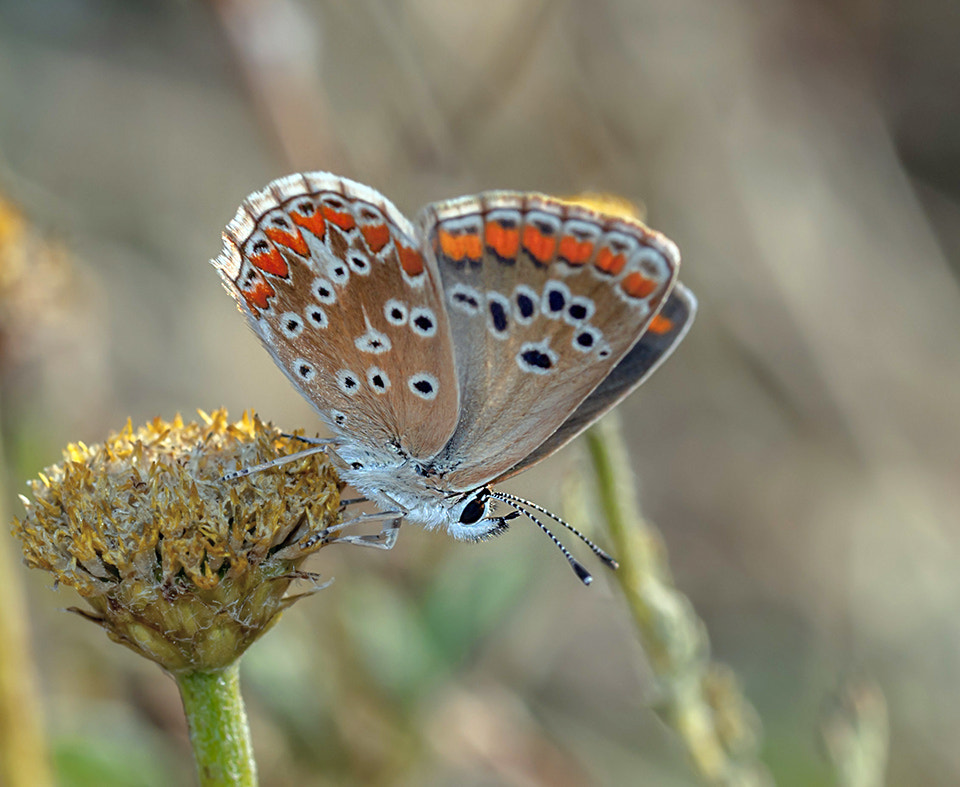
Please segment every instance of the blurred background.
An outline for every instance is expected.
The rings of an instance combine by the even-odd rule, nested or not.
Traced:
[[[676,240],[684,256],[683,279],[700,298],[700,314],[689,337],[653,380],[621,407],[644,512],[662,530],[675,580],[706,623],[715,657],[733,668],[764,723],[761,760],[781,785],[835,784],[816,732],[825,706],[850,676],[869,676],[883,689],[890,715],[889,785],[960,784],[960,416],[960,5],[950,0],[647,0],[446,2],[442,0],[97,2],[89,0],[0,1],[0,425],[6,469],[5,519],[22,511],[15,494],[70,441],[96,442],[125,423],[226,405],[236,417],[247,407],[286,428],[318,429],[318,421],[248,331],[207,260],[218,253],[220,231],[247,193],[292,170],[325,169],[370,184],[411,216],[426,202],[490,188],[617,193],[643,206],[648,223]],[[337,582],[294,609],[245,658],[243,676],[263,785],[691,785],[700,783],[678,742],[649,709],[649,683],[623,601],[604,575],[586,591],[537,528],[516,525],[506,537],[475,547],[409,527],[391,554],[340,546],[322,551],[308,567]],[[174,683],[65,609],[79,598],[17,564],[58,781],[65,785],[163,785],[191,782],[193,767]],[[576,444],[508,484],[510,489],[559,511],[561,484],[585,480],[586,453]]]

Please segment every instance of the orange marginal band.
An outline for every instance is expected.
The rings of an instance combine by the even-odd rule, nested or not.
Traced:
[[[291,249],[301,256],[305,257],[309,256],[309,250],[305,241],[298,231],[290,232],[272,227],[266,227],[263,232],[274,242],[278,243]]]
[[[602,272],[613,275],[618,275],[626,263],[626,257],[623,253],[614,254],[609,247],[603,247],[600,250],[593,265]]]
[[[316,211],[308,216],[302,215],[295,212],[291,212],[291,217],[296,225],[307,230],[319,239],[323,240],[325,233],[325,221],[320,211]]]
[[[548,265],[552,259],[556,250],[557,242],[555,237],[543,234],[538,228],[532,225],[526,225],[523,230],[523,244],[524,248],[537,264]]]
[[[268,252],[250,256],[250,260],[252,264],[261,270],[267,273],[284,278],[288,276],[289,270],[286,262],[280,253],[276,248],[271,248]]]
[[[419,252],[414,249],[408,248],[398,243],[397,247],[401,268],[409,276],[417,276],[423,273],[425,267],[423,259]]]
[[[594,243],[588,240],[582,241],[569,234],[561,237],[559,244],[559,248],[558,255],[569,264],[577,266],[587,263],[592,255],[594,248]]]
[[[242,292],[245,299],[252,309],[266,309],[268,306],[268,298],[275,296],[275,291],[269,283],[260,279],[253,288]]]
[[[385,223],[370,225],[361,225],[360,229],[368,247],[374,254],[378,253],[386,246],[390,239],[390,230]]]
[[[626,276],[621,282],[621,287],[628,296],[636,298],[646,298],[657,290],[658,284],[655,280],[647,278],[637,271],[633,271]]]
[[[658,314],[651,321],[648,327],[648,330],[655,334],[660,335],[666,334],[672,330],[674,325],[673,321],[666,317]]]
[[[438,232],[438,238],[441,252],[446,256],[457,262],[467,259],[480,260],[482,256],[482,248],[483,244],[479,234],[471,232],[462,234],[454,234],[441,228]]]
[[[505,226],[498,221],[488,221],[485,225],[485,241],[487,246],[499,257],[506,260],[515,259],[519,250],[519,231],[515,226],[509,227]]]
[[[327,205],[323,205],[321,209],[325,218],[336,226],[345,231],[351,231],[356,225],[353,215],[347,212],[343,212],[337,211]]]

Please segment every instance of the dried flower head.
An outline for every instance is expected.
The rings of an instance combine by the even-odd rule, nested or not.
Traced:
[[[220,480],[224,473],[292,453],[300,448],[274,427],[248,415],[232,425],[222,409],[196,423],[184,424],[179,416],[169,423],[158,419],[134,431],[131,424],[99,446],[72,444],[64,451],[64,462],[49,468],[31,483],[34,501],[23,498],[28,513],[12,529],[21,540],[27,565],[53,572],[57,583],[73,586],[94,610],[74,610],[103,626],[111,637],[171,671],[217,669],[233,662],[298,596],[285,596],[293,579],[315,579],[297,569],[307,555],[324,545],[328,531],[339,523],[339,482],[332,464],[319,453],[231,481]]]

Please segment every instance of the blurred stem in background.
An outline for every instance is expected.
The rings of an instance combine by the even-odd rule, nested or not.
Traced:
[[[265,131],[275,143],[287,167],[296,170],[323,169],[340,172],[346,165],[346,152],[330,130],[330,119],[333,115],[322,80],[319,54],[320,36],[311,19],[298,4],[287,0],[209,0],[217,14],[235,58],[235,62]]]
[[[700,774],[714,784],[737,786],[769,783],[772,779],[758,759],[761,728],[756,712],[743,695],[734,673],[727,667],[709,660],[709,643],[705,629],[688,600],[673,585],[661,536],[641,515],[619,418],[615,412],[586,433],[587,441],[597,480],[598,498],[620,569],[615,576],[626,598],[657,685],[653,709],[680,737]],[[820,730],[822,741],[839,787],[883,787],[890,739],[887,705],[880,687],[866,678],[847,682],[825,708]]]
[[[0,537],[0,783],[9,787],[44,787],[51,784],[46,745],[42,731],[41,706],[30,646],[25,604],[19,580],[22,575],[17,568],[9,536],[4,532]],[[11,322],[20,312],[14,301],[19,292],[18,288],[25,261],[41,268],[47,258],[26,251],[27,224],[18,211],[0,195],[0,361],[4,373],[10,373],[9,344],[16,340],[7,333],[12,329]],[[6,509],[7,477],[3,435],[0,433],[0,522],[10,522]],[[38,251],[32,246],[30,252]]]
[[[838,693],[826,704],[821,721],[821,739],[835,773],[837,784],[841,787],[880,787],[884,786],[889,742],[889,718],[885,698],[879,686],[870,679],[861,677],[845,682]]]
[[[24,600],[19,581],[20,575],[11,549],[12,541],[5,532],[0,539],[0,784],[10,787],[46,787],[51,784],[46,743],[42,732],[40,699],[31,651]],[[6,479],[2,443],[0,443],[0,522],[8,522],[5,506]]]
[[[597,481],[598,498],[614,554],[621,567],[614,575],[624,594],[656,682],[653,708],[657,715],[679,735],[699,773],[711,783],[734,786],[769,784],[771,778],[759,760],[760,722],[754,710],[745,699],[731,670],[709,660],[709,643],[702,621],[697,617],[688,599],[673,586],[665,550],[658,532],[641,516],[619,417],[615,412],[587,432],[587,442]]]

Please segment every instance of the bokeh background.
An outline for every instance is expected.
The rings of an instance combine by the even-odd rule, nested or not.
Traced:
[[[662,530],[674,577],[707,625],[715,658],[733,667],[764,723],[761,758],[779,785],[837,784],[817,742],[821,713],[844,681],[869,677],[884,691],[890,719],[889,785],[960,784],[960,291],[960,6],[952,0],[647,0],[446,2],[442,0],[146,2],[0,1],[0,192],[19,234],[4,258],[9,296],[0,307],[0,382],[6,518],[21,511],[15,494],[71,440],[95,442],[124,423],[225,405],[236,415],[248,407],[287,428],[318,428],[317,420],[247,330],[207,261],[219,251],[219,233],[245,194],[290,171],[323,168],[371,184],[411,215],[425,202],[490,188],[615,192],[643,205],[649,223],[680,244],[684,279],[701,300],[697,324],[676,355],[621,408],[645,514]],[[391,554],[346,547],[326,549],[309,566],[337,582],[295,609],[245,659],[243,676],[263,785],[683,785],[700,783],[678,742],[649,709],[649,679],[622,600],[604,575],[587,591],[535,527],[518,526],[496,542],[470,547],[410,527]],[[59,784],[166,785],[191,782],[192,764],[174,683],[64,608],[78,603],[71,591],[52,592],[50,578],[17,566]],[[576,444],[510,483],[511,489],[560,511],[560,487],[589,482],[585,454]]]

